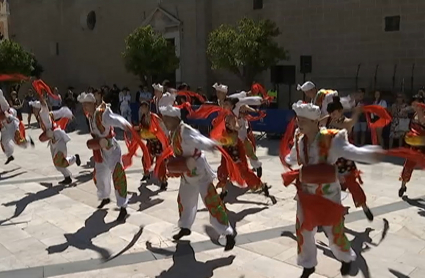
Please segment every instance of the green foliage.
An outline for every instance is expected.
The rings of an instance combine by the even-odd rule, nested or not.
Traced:
[[[282,47],[280,47],[274,39],[280,34],[279,29],[274,22],[267,20],[262,20],[257,22],[248,18],[244,18],[239,21],[237,26],[222,25],[217,29],[210,33],[208,44],[207,53],[213,69],[222,69],[230,71],[236,75],[248,85],[251,85],[257,75],[280,61],[288,58],[288,52]]]
[[[179,66],[179,60],[175,53],[175,46],[169,44],[165,38],[160,34],[154,31],[152,27],[149,25],[147,26],[139,27],[125,39],[126,46],[125,50],[122,54],[127,71],[128,71],[138,76],[142,79],[146,76],[150,78],[155,75],[159,75],[165,72],[171,72],[176,70]]]
[[[21,45],[13,41],[8,40],[4,40],[0,42],[0,73],[6,74],[19,73],[28,76],[30,76],[33,70],[33,56],[29,52],[25,51]]]
[[[34,56],[33,55],[32,68],[31,76],[33,76],[37,78],[41,78],[41,74],[44,72],[44,68],[42,66]]]

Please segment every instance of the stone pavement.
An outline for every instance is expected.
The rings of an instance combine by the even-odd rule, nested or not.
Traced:
[[[235,222],[238,235],[235,250],[223,253],[223,239],[216,240],[215,235],[208,223],[208,215],[201,202],[193,231],[187,242],[174,243],[169,238],[177,231],[176,224],[178,217],[176,201],[179,180],[170,179],[168,192],[159,192],[157,185],[151,183],[140,185],[141,165],[139,157],[127,172],[129,188],[133,195],[129,207],[130,216],[125,224],[117,225],[114,221],[118,214],[113,202],[104,210],[96,210],[98,202],[89,167],[71,167],[76,183],[71,187],[63,187],[57,184],[61,177],[52,165],[49,150],[45,144],[36,141],[36,148],[24,150],[16,148],[15,161],[7,165],[0,164],[0,278],[76,277],[126,277],[191,277],[195,278],[214,277],[238,278],[299,277],[301,270],[296,264],[296,243],[293,237],[295,214],[294,188],[284,188],[281,181],[282,166],[277,156],[278,142],[265,139],[259,142],[258,154],[263,163],[263,179],[273,186],[271,192],[279,201],[275,206],[263,196],[249,193],[242,195],[242,190],[233,188],[227,199],[230,219]],[[416,171],[408,189],[410,199],[402,200],[397,195],[399,185],[398,176],[401,170],[400,160],[371,166],[360,165],[368,198],[368,203],[375,215],[375,221],[369,224],[362,212],[352,207],[346,219],[348,236],[358,257],[350,277],[372,277],[377,278],[398,277],[425,278],[425,202],[421,199],[425,192],[421,186],[425,181],[425,176],[422,171]],[[328,277],[341,277],[338,273],[340,265],[330,254],[325,236],[320,232],[317,237],[319,263],[316,274],[311,278]],[[70,153],[76,152],[80,154],[84,165],[91,155],[85,144],[90,135],[73,132],[68,147]],[[208,154],[209,161],[217,168],[220,159],[219,154]],[[32,128],[29,132],[36,140],[41,131],[37,129]],[[350,196],[344,200],[346,205],[354,207]],[[104,262],[100,256],[109,254],[113,258]],[[389,230],[385,229],[385,218],[389,224]],[[387,237],[381,240],[384,231]]]

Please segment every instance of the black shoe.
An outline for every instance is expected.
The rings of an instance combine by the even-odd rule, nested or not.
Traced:
[[[233,249],[236,243],[235,239],[236,235],[234,234],[232,235],[226,235],[226,244],[224,250],[225,251],[229,251]]]
[[[100,205],[96,208],[101,209],[106,205],[110,203],[110,199],[108,197],[107,199],[103,199],[100,204]]]
[[[304,268],[303,271],[302,276],[301,274],[300,278],[309,278],[311,274],[312,275],[315,271],[315,267],[311,268]]]
[[[346,276],[349,275],[351,268],[351,262],[347,263],[348,262],[342,262],[342,266],[341,267],[340,272],[342,276]]]
[[[191,234],[191,230],[186,228],[181,228],[179,232],[178,234],[177,232],[177,234],[173,236],[173,239],[177,241],[181,239],[181,238],[185,236],[189,236]]]
[[[401,188],[399,190],[398,194],[400,198],[403,197],[404,193],[406,192],[407,188],[406,186],[401,186]]]
[[[142,179],[139,181],[145,181],[150,179],[150,174],[145,174],[147,175],[144,175]]]
[[[168,182],[163,182],[162,184],[161,182],[160,189],[162,191],[166,191],[168,186]]]
[[[29,138],[30,144],[33,148],[35,145],[35,144],[32,138],[30,136]]]
[[[65,177],[65,179],[59,182],[59,184],[64,185],[68,185],[72,183],[72,181],[71,177]]]
[[[223,201],[226,196],[228,195],[228,191],[226,190],[222,190],[219,196],[221,197],[219,198]]]
[[[262,167],[260,167],[256,169],[257,177],[261,178],[262,176]]]
[[[80,166],[81,164],[81,160],[79,155],[77,154],[75,155],[76,159],[76,162],[75,162],[77,166]]]
[[[128,215],[126,208],[120,208],[120,212],[118,217],[116,221],[119,222],[124,222],[126,219]]]
[[[363,205],[363,210],[366,216],[369,221],[373,221],[374,220],[374,216],[370,209],[365,205],[364,207]]]
[[[6,163],[5,161],[5,165],[9,164],[9,163],[15,159],[13,158],[15,157],[12,156],[8,157]]]

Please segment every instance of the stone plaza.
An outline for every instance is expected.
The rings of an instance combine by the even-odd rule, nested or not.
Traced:
[[[277,153],[279,144],[277,140],[263,139],[258,142],[258,155],[263,163],[263,180],[272,185],[271,192],[278,201],[274,206],[266,197],[233,187],[226,198],[229,217],[238,232],[237,245],[232,251],[224,253],[222,243],[209,225],[207,212],[200,201],[192,235],[177,244],[171,240],[171,235],[177,231],[178,210],[176,201],[179,179],[170,179],[168,192],[160,192],[159,187],[152,182],[140,183],[142,175],[140,157],[134,159],[133,166],[127,171],[130,199],[129,211],[130,215],[125,224],[119,224],[114,221],[118,214],[113,202],[103,210],[97,210],[96,188],[91,178],[92,169],[86,164],[92,155],[86,147],[86,140],[91,137],[84,129],[70,134],[72,140],[68,145],[68,152],[79,153],[83,162],[82,167],[72,166],[75,183],[67,188],[57,184],[61,177],[53,166],[47,146],[37,141],[35,148],[25,150],[16,148],[14,162],[0,166],[0,278],[79,277],[125,278],[146,277],[184,277],[203,278],[210,277],[243,278],[299,277],[302,271],[296,264],[296,245],[294,233],[295,215],[294,186],[284,188],[281,179],[282,167]],[[401,199],[397,196],[402,161],[394,159],[372,166],[360,164],[359,168],[363,171],[364,188],[368,196],[368,204],[375,215],[375,222],[369,223],[361,210],[355,209],[351,197],[345,198],[344,205],[351,206],[350,213],[346,218],[347,234],[357,255],[357,259],[351,273],[351,277],[372,277],[377,278],[400,277],[425,278],[425,199],[425,193],[420,185],[425,183],[425,177],[420,170],[415,171],[407,193],[409,198]],[[324,233],[317,233],[317,240],[319,264],[313,277],[340,277],[339,270],[340,264],[332,257]],[[217,154],[207,154],[214,168],[218,166],[221,157]],[[28,133],[36,139],[40,133],[40,129],[27,129]],[[124,153],[126,144],[121,141]]]

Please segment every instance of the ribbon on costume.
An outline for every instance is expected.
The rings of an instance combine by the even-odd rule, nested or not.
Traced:
[[[154,170],[154,175],[157,177],[159,177],[160,167],[161,164],[164,163],[167,158],[173,155],[173,147],[170,145],[166,147],[168,148],[163,149],[163,151],[159,157],[157,157],[156,164]]]
[[[291,145],[293,144],[295,129],[296,131],[296,117],[293,117],[288,124],[286,128],[286,130],[281,140],[279,150],[279,156],[281,161],[283,165],[286,165],[285,158],[290,152],[291,150]]]
[[[55,99],[60,99],[60,96],[53,93],[50,88],[43,80],[39,79],[32,81],[32,84],[34,88],[41,98],[42,96],[43,98],[43,91],[44,91],[51,97]]]
[[[376,145],[378,144],[378,140],[376,130],[378,128],[382,128],[391,123],[392,119],[392,118],[384,107],[377,105],[368,105],[363,107],[363,110],[366,115],[366,119],[369,127],[370,127],[371,131],[371,136],[372,142],[375,146]],[[379,118],[376,122],[372,123],[370,114],[374,114],[378,116]]]
[[[343,218],[345,208],[340,204],[334,202],[319,195],[306,193],[302,191],[301,185],[299,181],[299,170],[293,170],[282,174],[283,181],[285,186],[288,186],[295,181],[295,185],[297,189],[297,193],[298,201],[302,209],[304,219],[302,224],[301,229],[305,229],[309,231],[318,226],[334,226],[338,224]]]
[[[174,107],[176,107],[180,109],[186,109],[189,113],[189,114],[193,113],[193,110],[191,104],[189,102],[185,102],[179,105],[174,105]]]
[[[20,81],[27,80],[30,78],[26,76],[21,74],[16,73],[14,74],[0,74],[0,82],[11,81]]]
[[[425,168],[425,154],[422,153],[409,148],[401,147],[402,148],[397,148],[388,150],[384,152],[385,155],[390,156],[398,157],[407,159],[416,163],[416,165],[420,166],[421,168]]]
[[[211,105],[205,104],[200,106],[199,107],[198,109],[191,112],[190,113],[188,116],[188,118],[195,119],[203,119],[208,118],[211,114],[217,112],[221,112],[225,110],[221,107],[216,105]]]
[[[132,165],[132,159],[136,152],[139,147],[141,148],[143,155],[143,159],[142,157],[144,164],[149,169],[151,166],[151,161],[148,148],[147,147],[141,139],[138,134],[133,127],[129,127],[128,132],[129,130],[132,136],[131,140],[131,142],[127,136],[125,136],[126,144],[128,148],[128,153],[122,156],[123,168],[126,169]]]
[[[204,103],[206,100],[203,96],[195,92],[189,91],[178,91],[177,94],[179,96],[185,96],[188,102],[191,103],[192,103],[192,98],[196,98],[202,103]]]
[[[249,121],[257,121],[266,117],[266,113],[264,111],[258,110],[258,114],[257,116],[253,116],[249,114],[247,114],[244,118]]]
[[[255,95],[261,94],[263,99],[267,101],[268,102],[272,101],[275,98],[270,96],[269,96],[266,91],[264,87],[261,84],[257,83],[256,83],[251,86],[251,92]]]

